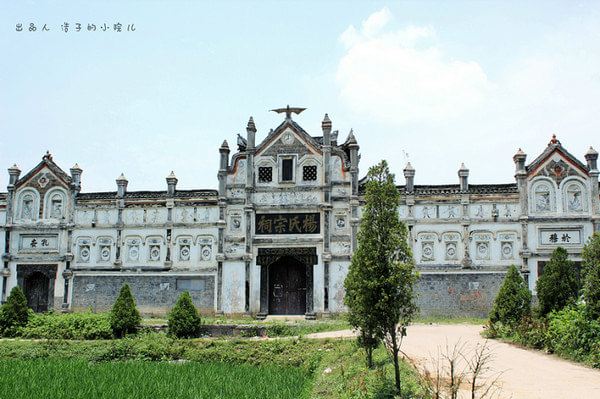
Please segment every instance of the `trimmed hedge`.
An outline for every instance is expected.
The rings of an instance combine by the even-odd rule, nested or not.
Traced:
[[[27,325],[19,330],[19,335],[25,338],[48,339],[71,339],[82,340],[111,339],[113,334],[110,322],[110,313],[88,313],[75,313],[57,314],[53,313],[41,314],[32,313],[29,321]]]

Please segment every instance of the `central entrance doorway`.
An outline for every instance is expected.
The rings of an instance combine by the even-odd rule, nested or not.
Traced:
[[[313,268],[318,262],[316,247],[272,247],[270,248],[258,248],[256,263],[260,268],[260,310],[256,317],[263,320],[268,314],[279,315],[303,315],[308,319],[315,319],[313,304]]]
[[[54,295],[55,281],[57,273],[57,265],[37,264],[17,264],[17,285],[22,287],[27,300],[27,306],[37,312],[46,312],[54,307]]]
[[[269,314],[278,315],[302,315],[306,313],[306,296],[307,290],[306,265],[291,256],[284,256],[269,266],[269,290],[270,294],[269,307]]]
[[[49,283],[49,278],[40,272],[35,272],[24,279],[24,290],[27,301],[27,305],[35,312],[44,312],[48,311]]]

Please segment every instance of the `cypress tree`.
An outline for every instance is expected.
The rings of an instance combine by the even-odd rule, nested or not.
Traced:
[[[529,315],[531,311],[531,294],[524,280],[518,271],[516,265],[511,265],[508,271],[496,297],[491,311],[489,317],[491,323],[501,322],[501,323],[513,326],[517,325],[523,317]]]
[[[400,195],[394,183],[394,175],[390,173],[386,160],[381,162],[368,171],[363,213],[358,235],[358,247],[354,253],[345,283],[346,293],[345,302],[349,308],[349,322],[361,331],[360,342],[365,348],[368,357],[379,340],[384,339],[394,362],[396,387],[398,394],[402,394],[398,359],[402,337],[406,334],[406,327],[412,319],[417,310],[413,287],[417,278],[410,248],[408,244],[406,227],[399,218],[398,211]]]
[[[29,315],[29,310],[27,306],[27,300],[22,290],[19,286],[15,286],[10,293],[5,304],[0,309],[0,335],[9,336],[15,336],[17,328],[25,326],[27,324]]]
[[[196,308],[193,303],[189,292],[185,291],[179,297],[174,307],[169,314],[168,319],[168,330],[170,334],[178,338],[190,338],[197,337],[200,333],[201,323],[201,319]]]
[[[118,297],[111,311],[110,318],[111,327],[115,336],[121,338],[127,334],[135,333],[141,322],[141,317],[139,312],[136,307],[135,300],[128,284],[124,284],[121,289]]]
[[[553,311],[557,311],[562,309],[567,305],[575,302],[578,295],[579,285],[576,274],[574,262],[569,260],[567,251],[563,247],[559,247],[554,250],[549,261],[544,268],[541,276],[538,277],[536,288],[539,304],[539,312],[540,316],[544,316]]]
[[[583,259],[583,296],[586,306],[586,313],[588,318],[599,320],[600,318],[600,233],[596,232],[584,247],[582,255]]]

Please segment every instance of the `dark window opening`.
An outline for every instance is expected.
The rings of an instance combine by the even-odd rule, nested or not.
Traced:
[[[286,159],[284,158],[281,163],[282,167],[282,181],[292,181],[293,179],[293,159],[289,158]]]
[[[317,167],[313,165],[309,166],[303,166],[303,180],[306,181],[316,181],[317,179]]]
[[[261,182],[271,182],[272,180],[272,167],[259,167],[258,170],[258,181]]]
[[[202,279],[176,279],[177,291],[205,291],[205,281]]]

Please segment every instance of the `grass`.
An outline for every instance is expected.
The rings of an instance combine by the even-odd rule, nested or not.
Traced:
[[[234,385],[252,390],[265,384],[278,385],[280,380],[293,389],[295,397],[343,399],[357,398],[393,398],[393,365],[384,348],[380,347],[375,352],[376,369],[369,369],[365,367],[363,350],[358,347],[355,340],[324,340],[285,338],[276,340],[210,339],[176,340],[158,332],[145,335],[116,340],[77,341],[71,340],[0,340],[0,387],[19,383],[11,378],[12,370],[2,371],[3,367],[22,368],[21,381],[38,378],[52,385],[43,372],[33,369],[38,365],[47,363],[50,371],[54,370],[54,364],[63,364],[62,369],[69,370],[83,368],[85,379],[77,380],[87,386],[104,387],[105,375],[124,375],[129,375],[124,384],[135,391],[137,384],[161,378],[155,376],[165,373],[165,381],[173,386],[171,397],[187,397],[185,392],[179,394],[180,385],[176,382],[171,383],[170,370],[175,369],[178,373],[188,367],[197,371],[189,371],[190,375],[206,384],[213,384],[208,380],[223,378],[236,378]],[[417,373],[410,366],[402,364],[403,398],[425,398]],[[236,377],[239,369],[241,374],[264,375],[265,379],[252,381]],[[27,397],[79,397],[70,395],[64,396],[52,395],[50,391],[42,391]],[[202,369],[206,367],[221,367],[220,377]],[[183,364],[172,364],[167,362],[184,358],[191,362]],[[214,393],[194,396],[201,398],[221,397]],[[224,397],[254,397],[227,393]],[[43,389],[43,384],[38,387],[38,382],[30,385],[31,389]],[[182,380],[187,381],[187,371],[182,371]],[[139,397],[116,394],[110,397]],[[290,375],[286,377],[274,375],[279,372]],[[281,378],[297,378],[296,383]],[[124,369],[110,369],[111,365],[115,365]],[[159,393],[146,396],[161,398]],[[278,392],[276,397],[290,397]],[[141,370],[128,372],[128,367]],[[60,374],[52,374],[60,382]],[[81,397],[104,398],[98,395]],[[26,363],[10,365],[19,360]],[[268,397],[267,392],[256,397]],[[121,376],[114,384],[120,384]],[[149,389],[156,384],[152,382]]]
[[[191,363],[177,364],[161,362],[144,362],[140,361],[99,363],[90,363],[80,359],[76,360],[55,359],[49,360],[12,360],[0,361],[0,384],[3,394],[15,399],[46,398],[224,398],[241,398],[245,399],[262,398],[306,398],[311,377],[299,369],[270,366],[256,367],[248,365],[230,365],[223,363]]]
[[[248,325],[265,327],[267,336],[271,337],[292,336],[300,336],[320,332],[342,330],[351,328],[344,317],[327,318],[315,320],[297,320],[293,319],[287,320],[258,320],[250,316],[238,316],[234,317],[216,316],[201,316],[203,325]],[[161,318],[144,318],[141,325],[147,326],[166,325],[168,320]]]
[[[378,347],[373,354],[375,369],[368,369],[365,365],[365,353],[352,341],[346,341],[345,345],[340,346],[336,351],[329,352],[322,361],[320,367],[315,374],[315,378],[310,397],[316,399],[326,399],[330,398],[343,399],[354,399],[371,398],[378,399],[399,397],[394,395],[395,391],[394,369],[389,355],[383,346]],[[401,362],[401,372],[402,398],[421,399],[429,398],[422,384],[422,379],[415,370],[405,362]]]

